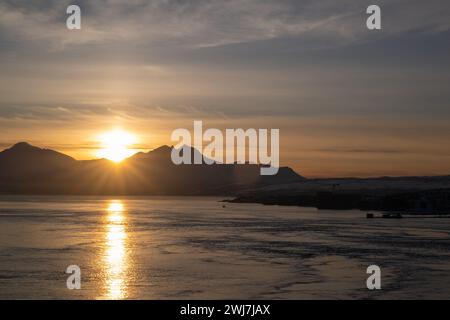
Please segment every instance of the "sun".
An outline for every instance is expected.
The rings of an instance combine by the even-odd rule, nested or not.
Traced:
[[[98,137],[99,142],[101,143],[101,147],[97,154],[98,157],[104,158],[112,161],[118,163],[131,156],[135,153],[133,149],[130,149],[130,146],[136,142],[135,136],[123,130],[117,129],[103,134]]]

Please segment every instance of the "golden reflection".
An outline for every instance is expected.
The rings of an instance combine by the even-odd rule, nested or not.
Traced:
[[[123,299],[127,297],[127,279],[128,257],[127,247],[126,218],[125,209],[123,203],[119,200],[113,200],[108,203],[106,221],[106,241],[104,258],[106,266],[105,274],[105,288],[104,297],[108,299]]]
[[[123,213],[124,209],[123,203],[119,200],[114,200],[109,203],[107,210],[110,213],[119,214]]]

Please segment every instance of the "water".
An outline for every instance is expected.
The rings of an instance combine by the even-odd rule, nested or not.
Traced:
[[[5,299],[272,299],[346,299],[360,298],[389,299],[450,299],[450,218],[409,218],[400,220],[366,219],[364,213],[357,211],[320,211],[310,208],[267,206],[252,204],[226,204],[225,209],[219,198],[152,198],[47,197],[1,196],[0,201],[0,298]],[[372,264],[380,265],[382,272],[382,291],[369,291],[366,287],[366,267]],[[65,269],[70,265],[77,265],[81,267],[82,290],[67,290]]]

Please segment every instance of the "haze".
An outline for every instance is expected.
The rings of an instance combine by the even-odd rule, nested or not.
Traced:
[[[96,158],[101,144],[96,137],[119,127],[137,137],[132,150],[147,150],[171,143],[170,134],[176,128],[192,128],[193,120],[202,120],[208,128],[279,128],[281,143],[280,162],[307,177],[406,175],[437,175],[450,173],[450,107],[450,3],[446,1],[376,1],[382,9],[382,31],[368,31],[365,26],[365,10],[373,1],[262,1],[258,0],[204,1],[159,0],[151,1],[76,1],[82,10],[82,31],[66,30],[65,10],[71,1],[17,1],[1,0],[0,8],[0,147],[5,148],[20,140],[57,150],[79,159]]]

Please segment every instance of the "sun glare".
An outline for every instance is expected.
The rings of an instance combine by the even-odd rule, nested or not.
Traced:
[[[118,163],[131,156],[135,153],[133,150],[128,148],[135,142],[135,137],[131,134],[125,131],[119,130],[108,132],[101,135],[98,140],[100,141],[101,145],[101,149],[98,151],[97,156],[110,160],[114,162]]]

